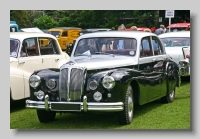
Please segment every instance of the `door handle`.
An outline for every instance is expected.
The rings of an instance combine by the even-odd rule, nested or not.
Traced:
[[[59,59],[55,59],[56,63]]]
[[[158,60],[155,58],[151,60],[153,61],[151,62],[154,62]]]
[[[22,65],[26,62],[21,62],[18,64]]]

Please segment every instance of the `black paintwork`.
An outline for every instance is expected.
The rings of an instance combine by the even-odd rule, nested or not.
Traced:
[[[173,90],[176,85],[176,78],[179,76],[176,76],[178,68],[177,64],[173,62],[169,59],[164,60],[166,61],[160,61],[138,65],[126,66],[119,68],[109,69],[105,68],[96,70],[88,70],[87,73],[84,89],[85,90],[83,95],[87,96],[88,102],[96,102],[93,98],[93,94],[97,91],[101,92],[103,94],[103,98],[100,102],[123,102],[125,99],[125,94],[129,84],[131,84],[134,92],[134,102],[141,105],[157,99],[162,97],[169,93]],[[42,69],[44,70],[39,70],[32,73],[41,77],[41,83],[39,87],[35,88],[30,87],[31,93],[30,100],[36,100],[38,99],[34,96],[34,92],[41,90],[50,96],[50,101],[59,101],[59,77],[60,69]],[[114,88],[110,90],[104,88],[101,82],[104,76],[107,75],[114,77],[116,83]],[[51,90],[46,87],[46,81],[52,78],[56,79],[57,87]],[[95,90],[90,90],[88,86],[89,82],[95,79],[98,83],[98,88]],[[111,96],[109,99],[107,96],[110,92]],[[168,64],[168,68],[166,67]]]

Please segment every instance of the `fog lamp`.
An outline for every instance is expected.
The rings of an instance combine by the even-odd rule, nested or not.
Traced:
[[[93,97],[96,101],[100,101],[102,98],[102,94],[101,93],[97,91],[97,92],[94,93]]]
[[[42,100],[44,97],[44,92],[40,90],[41,91],[35,92],[34,91],[34,95],[40,100]]]

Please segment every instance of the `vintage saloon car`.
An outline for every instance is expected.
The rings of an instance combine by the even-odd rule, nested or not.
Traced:
[[[190,76],[190,62],[188,58],[185,56],[190,54],[190,31],[184,31],[182,32],[172,32],[166,33],[159,35],[164,45],[166,52],[172,59],[174,61],[179,65],[181,72],[180,71],[181,76]]]
[[[155,34],[147,32],[109,31],[103,32],[89,33],[81,36],[77,39],[74,45],[70,61],[62,66],[60,69],[55,68],[51,68],[35,71],[31,76],[29,80],[31,93],[30,98],[26,100],[26,108],[36,109],[39,121],[42,122],[48,122],[55,119],[56,112],[64,113],[65,112],[76,113],[83,112],[114,112],[118,115],[120,124],[130,124],[132,121],[134,112],[134,105],[142,105],[155,100],[160,99],[167,104],[174,101],[176,88],[179,84],[180,78],[178,65],[174,62],[166,55],[165,50],[159,38]]]
[[[30,75],[36,70],[50,68],[60,68],[64,63],[68,62],[70,58],[66,53],[62,52],[56,38],[52,35],[43,33],[18,32],[12,32],[14,33],[10,33],[10,97],[11,101],[14,100],[18,100],[22,99],[27,98],[30,96],[29,79]]]

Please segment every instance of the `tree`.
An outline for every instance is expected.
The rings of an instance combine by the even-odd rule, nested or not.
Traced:
[[[58,24],[51,16],[45,15],[43,16],[42,16],[36,19],[34,19],[33,26],[37,27],[41,29],[47,29],[52,28],[58,26]]]
[[[10,20],[12,21],[16,21],[19,26],[19,28],[25,28],[29,27],[30,22],[29,17],[30,19],[30,15],[28,14],[26,10],[11,10],[10,13]]]

